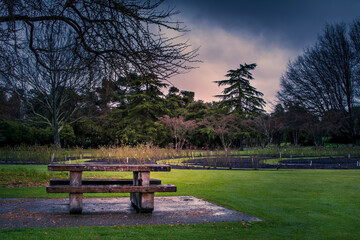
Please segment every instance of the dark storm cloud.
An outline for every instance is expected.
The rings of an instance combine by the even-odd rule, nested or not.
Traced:
[[[222,89],[217,86],[214,81],[223,80],[227,70],[235,69],[244,63],[258,63],[257,67],[253,73],[255,79],[251,84],[264,94],[264,98],[268,103],[266,110],[271,111],[271,104],[276,102],[275,94],[279,89],[281,75],[285,72],[288,61],[296,58],[306,48],[315,43],[317,35],[321,33],[327,23],[331,24],[341,22],[350,23],[360,16],[360,0],[262,0],[240,0],[236,1],[224,0],[213,1],[209,0],[169,0],[165,2],[182,12],[173,19],[183,21],[190,31],[186,36],[194,47],[201,46],[199,56],[203,62],[199,67],[189,73],[173,77],[170,81],[180,89],[195,92],[195,98],[207,101],[219,100],[213,96],[221,93]]]
[[[198,22],[203,24],[216,25],[229,31],[249,32],[255,35],[263,35],[271,41],[282,41],[286,46],[303,49],[307,45],[313,43],[317,35],[323,30],[325,23],[348,22],[352,22],[355,18],[360,16],[360,0],[272,0],[240,0],[236,1],[232,0],[220,0],[216,1],[196,0],[172,0],[167,2],[181,10],[181,14],[194,24]]]

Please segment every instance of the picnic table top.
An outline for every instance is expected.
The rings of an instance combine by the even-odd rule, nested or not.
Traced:
[[[48,170],[51,171],[106,171],[139,171],[141,172],[146,171],[169,171],[171,170],[171,166],[163,164],[143,164],[139,165],[127,164],[110,164],[92,163],[90,164],[49,164],[48,166]]]

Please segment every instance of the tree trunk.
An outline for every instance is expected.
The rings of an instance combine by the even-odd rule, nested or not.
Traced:
[[[56,97],[56,91],[57,90],[53,89],[53,114],[54,120],[53,118],[54,124],[54,140],[55,150],[57,150],[61,148],[59,133],[57,118],[57,114]]]
[[[239,140],[240,143],[239,150],[242,151],[244,150],[243,141],[243,137],[241,136]]]
[[[58,131],[57,126],[55,130],[54,128],[54,140],[55,150],[61,149],[61,145]]]

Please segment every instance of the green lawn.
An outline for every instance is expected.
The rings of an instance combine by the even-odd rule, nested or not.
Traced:
[[[173,170],[169,173],[152,173],[152,177],[162,179],[163,183],[176,184],[179,192],[165,195],[191,195],[253,216],[265,220],[261,222],[248,224],[238,223],[203,224],[179,225],[139,226],[60,228],[4,229],[0,229],[0,239],[37,239],[41,238],[54,239],[75,238],[84,239],[243,239],[359,239],[360,233],[359,221],[360,217],[360,170],[300,170],[232,171],[210,170]],[[0,190],[0,197],[5,198],[32,197],[65,197],[68,195],[54,194],[47,194],[44,187],[5,188],[3,184]],[[23,168],[31,168],[32,172],[41,174],[46,173],[46,166],[21,166]],[[5,169],[11,171],[17,169],[19,166],[0,166],[0,174],[5,175]],[[93,194],[89,196],[120,196],[109,194]],[[105,174],[109,177],[114,177],[116,173],[99,173],[100,175]],[[129,175],[122,172],[121,176],[129,177]]]

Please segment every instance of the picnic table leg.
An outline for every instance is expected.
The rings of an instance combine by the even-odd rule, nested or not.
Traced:
[[[82,193],[70,193],[69,196],[70,213],[75,213],[77,214],[82,213]],[[80,186],[82,181],[82,172],[80,171],[70,171],[70,186]]]
[[[154,208],[154,193],[131,193],[131,202],[134,207],[140,212],[152,212]],[[139,172],[135,171],[134,173],[133,171],[133,185],[136,186],[149,186],[150,184],[150,172]]]
[[[152,212],[154,208],[154,193],[141,193],[141,207],[140,212]],[[142,186],[150,186],[150,172],[141,172]]]

